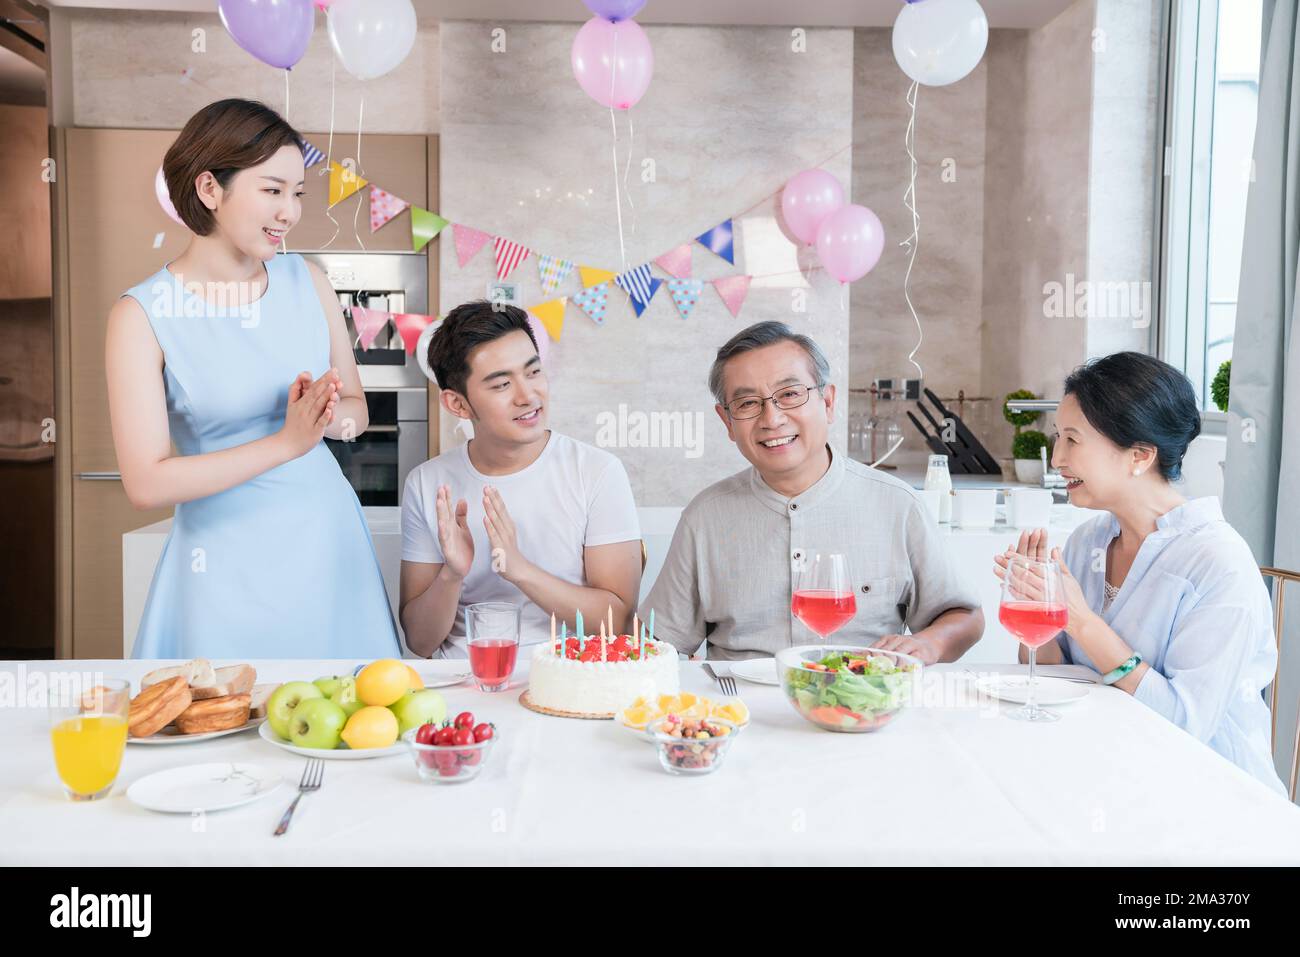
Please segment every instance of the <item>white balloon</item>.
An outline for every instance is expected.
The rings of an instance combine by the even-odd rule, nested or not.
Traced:
[[[928,86],[944,86],[962,79],[974,69],[984,54],[988,39],[988,20],[978,0],[919,0],[907,4],[900,10],[893,27],[892,42],[894,55],[900,67],[910,78]]]
[[[327,10],[329,36],[333,47],[345,69],[360,80],[372,79],[390,72],[406,58],[414,43],[417,27],[417,16],[410,0],[334,0]]]

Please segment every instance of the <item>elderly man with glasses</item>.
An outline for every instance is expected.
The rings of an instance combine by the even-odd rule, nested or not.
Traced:
[[[916,492],[904,482],[853,460],[826,443],[836,395],[826,358],[814,341],[778,322],[758,322],[737,334],[718,351],[708,382],[729,437],[753,466],[704,490],[684,509],[664,565],[641,611],[656,610],[656,636],[691,654],[707,641],[709,658],[735,659],[771,655],[783,647],[814,642],[816,637],[792,616],[791,599],[796,573],[813,554],[844,554],[857,609],[854,615],[834,636],[834,641],[902,651],[929,663],[956,660],[981,637],[984,621],[977,592],[954,568],[939,532]]]

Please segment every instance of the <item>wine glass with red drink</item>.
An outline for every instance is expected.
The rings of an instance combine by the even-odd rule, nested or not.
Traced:
[[[854,617],[856,610],[856,601],[846,558],[843,554],[815,552],[797,568],[792,598],[792,613],[806,626],[824,640]]]
[[[1059,720],[1059,714],[1038,707],[1036,701],[1036,649],[1052,639],[1066,627],[1068,614],[1060,566],[1054,561],[1040,561],[1013,554],[1009,558],[1002,581],[1002,594],[999,611],[999,621],[1028,649],[1029,677],[1025,706],[1008,713],[1010,717],[1020,720],[1042,722]]]
[[[496,692],[506,689],[515,666],[519,643],[521,608],[517,605],[505,602],[484,602],[471,604],[466,607],[466,633],[471,670],[480,689],[486,692]]]

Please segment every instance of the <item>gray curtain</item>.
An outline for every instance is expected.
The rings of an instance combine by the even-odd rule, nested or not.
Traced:
[[[1255,177],[1249,189],[1234,341],[1228,421],[1224,515],[1246,539],[1260,564],[1300,571],[1300,342],[1295,315],[1300,244],[1300,55],[1300,0],[1265,0],[1258,117],[1254,147]],[[1300,695],[1300,585],[1289,586],[1287,623],[1284,629],[1275,762],[1285,782],[1289,776]]]

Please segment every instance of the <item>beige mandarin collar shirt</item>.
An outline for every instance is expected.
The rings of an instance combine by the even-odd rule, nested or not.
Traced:
[[[707,638],[709,658],[733,659],[771,655],[782,648],[822,641],[793,616],[790,608],[795,567],[814,551],[845,553],[857,604],[856,617],[828,639],[832,643],[868,644],[884,635],[923,629],[947,609],[980,607],[978,592],[952,565],[941,533],[916,492],[906,483],[831,450],[831,465],[821,479],[799,496],[789,499],[767,486],[753,466],[704,490],[684,509],[661,572],[640,610],[643,618],[655,609],[655,636],[693,654]]]

